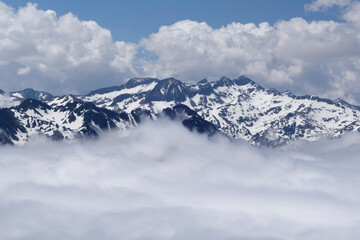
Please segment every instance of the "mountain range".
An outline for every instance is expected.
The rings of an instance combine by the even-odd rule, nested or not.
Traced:
[[[7,144],[22,144],[28,141],[32,136],[40,134],[48,137],[53,140],[69,140],[86,137],[97,138],[101,132],[117,129],[123,130],[137,126],[147,119],[156,120],[161,117],[166,117],[180,122],[190,130],[211,135],[218,133],[223,134],[232,138],[243,139],[254,145],[276,147],[295,140],[315,141],[322,137],[334,138],[339,137],[347,132],[360,132],[360,107],[352,105],[341,99],[332,100],[310,95],[302,96],[297,96],[289,92],[282,92],[272,89],[266,89],[245,76],[234,79],[223,77],[219,81],[209,82],[204,79],[195,84],[185,83],[173,78],[160,79],[152,78],[133,78],[122,85],[98,89],[93,91],[86,95],[73,95],[55,96],[46,92],[29,89],[7,93],[0,91],[0,143]]]

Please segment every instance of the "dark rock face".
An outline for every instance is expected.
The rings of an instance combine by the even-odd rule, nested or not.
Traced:
[[[131,111],[131,115],[137,124],[139,124],[144,120],[154,119],[153,118],[151,112],[151,111],[144,109],[138,108]]]
[[[240,76],[240,77],[234,80],[234,83],[238,85],[238,86],[242,86],[246,85],[250,83],[254,84],[254,82],[250,79],[244,76]]]
[[[9,109],[3,108],[5,109],[0,109],[0,144],[11,144],[15,143],[12,141],[18,141],[19,139],[17,136],[18,133],[26,133],[26,128],[21,125],[16,117],[15,117],[13,111],[12,113]]]
[[[185,98],[191,95],[191,91],[185,84],[180,81],[173,78],[169,78],[159,81],[158,83],[154,88],[145,98],[145,103],[148,103],[154,101],[163,101],[168,102],[172,101],[179,102],[183,102],[187,99]]]
[[[181,104],[177,105],[172,108],[167,108],[163,110],[164,115],[170,118],[171,120],[180,119],[182,120],[182,124],[191,131],[196,131],[199,133],[203,133],[207,134],[211,136],[217,133],[217,129],[214,124],[205,120],[201,117],[194,111],[185,105]]]
[[[214,89],[211,85],[210,83],[207,83],[199,85],[199,90],[197,92],[198,94],[203,95],[209,96],[210,95],[213,93],[214,93]]]
[[[41,101],[34,99],[29,98],[25,100],[21,102],[22,103],[14,108],[16,109],[23,112],[30,110],[30,109],[35,111],[39,110],[43,110],[45,111],[51,109],[51,107]]]
[[[114,98],[112,105],[114,106],[116,103],[124,101],[124,100],[132,97],[134,95],[130,94],[122,94]]]
[[[233,85],[234,85],[234,83],[230,78],[226,77],[222,77],[219,81],[215,82],[215,85],[214,83],[213,88],[224,87],[229,87]]]

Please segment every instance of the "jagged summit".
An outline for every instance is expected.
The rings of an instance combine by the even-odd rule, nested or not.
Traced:
[[[71,103],[80,103],[84,101],[81,98],[71,94],[68,95],[61,96],[57,97],[54,97],[46,101],[47,104],[51,106],[56,105],[65,105]]]
[[[238,78],[233,80],[235,84],[239,85],[240,86],[246,85],[249,84],[254,84],[252,85],[256,84],[256,83],[247,77],[242,75],[243,76],[238,77]]]
[[[215,88],[222,87],[228,87],[234,85],[234,82],[229,78],[224,76],[222,77],[221,78],[221,79],[215,82],[214,83],[213,87]]]
[[[338,137],[347,132],[360,132],[360,107],[352,105],[341,99],[332,100],[311,95],[297,96],[289,92],[282,92],[272,89],[266,89],[245,76],[241,76],[235,79],[223,77],[216,81],[210,82],[203,80],[197,83],[186,83],[174,78],[168,78],[160,80],[155,78],[134,78],[120,86],[98,89],[85,96],[66,95],[45,100],[41,100],[26,98],[14,98],[23,100],[20,104],[16,103],[14,107],[8,107],[2,114],[13,123],[11,137],[0,136],[6,142],[24,142],[31,135],[40,132],[48,136],[54,136],[58,139],[72,139],[81,136],[97,136],[97,132],[117,128],[123,129],[136,126],[141,123],[141,119],[155,119],[164,114],[170,117],[184,113],[187,117],[185,126],[190,129],[196,129],[200,132],[203,130],[209,132],[220,132],[230,137],[244,139],[255,145],[276,146],[281,145],[293,140],[315,141],[321,137]],[[21,130],[19,126],[24,127],[25,131]]]
[[[205,84],[209,83],[207,79],[203,79],[201,80],[196,84]]]
[[[162,101],[169,102],[173,101],[178,102],[182,102],[186,101],[187,98],[191,92],[191,90],[183,83],[181,81],[174,78],[168,78],[159,81],[152,91],[150,91],[148,95],[145,98],[145,103],[148,103],[154,101]]]
[[[28,98],[23,101],[17,106],[15,108],[20,110],[24,112],[25,111],[27,111],[31,109],[36,111],[40,109],[45,111],[51,109],[51,107],[47,104],[41,101],[34,99]]]
[[[353,105],[340,98],[338,98],[333,101],[341,106],[342,104],[343,106],[358,110],[360,110],[360,106]]]
[[[313,141],[322,136],[334,137],[339,136],[350,129],[354,131],[358,129],[360,114],[356,106],[352,107],[342,102],[338,102],[314,96],[297,96],[288,92],[282,93],[275,90],[266,89],[244,75],[234,79],[223,77],[217,81],[209,82],[204,80],[194,84],[185,83],[173,78],[167,78],[146,86],[142,91],[135,87],[137,93],[131,93],[130,88],[114,93],[114,98],[106,98],[101,96],[91,99],[94,103],[110,109],[121,111],[130,111],[136,108],[147,109],[153,116],[166,108],[173,107],[180,103],[185,105],[197,112],[204,119],[212,123],[220,130],[227,135],[236,138],[243,138],[254,144],[267,145],[279,145],[295,139],[300,139]]]

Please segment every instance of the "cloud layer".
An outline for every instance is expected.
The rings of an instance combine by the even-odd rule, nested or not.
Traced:
[[[267,87],[274,87],[283,90],[290,90],[299,94],[315,94],[332,98],[342,97],[354,103],[360,103],[360,26],[359,11],[360,5],[359,1],[317,0],[306,7],[315,11],[336,5],[343,7],[343,21],[317,21],[309,22],[301,18],[294,18],[287,21],[280,21],[272,25],[265,22],[258,25],[252,24],[234,23],[215,29],[206,23],[187,20],[177,22],[169,26],[163,26],[156,32],[143,39],[138,43],[129,43],[113,40],[110,31],[101,27],[94,21],[81,21],[71,13],[58,17],[54,11],[42,11],[32,3],[18,10],[12,9],[0,1],[0,77],[4,88],[12,90],[27,87],[32,87],[57,93],[63,93],[67,91],[84,93],[93,89],[122,83],[129,78],[138,76],[165,77],[173,76],[188,82],[195,82],[204,78],[215,80],[224,75],[234,77],[245,74]]]
[[[351,1],[352,0],[316,0],[309,4],[307,4],[305,5],[305,9],[309,11],[315,11],[326,10],[326,9],[334,7],[334,6],[343,7],[350,5]]]
[[[211,139],[190,132],[174,122],[161,121],[147,123],[126,133],[107,135],[98,141],[68,144],[44,144],[40,138],[23,147],[2,147],[0,163],[0,239],[12,239],[118,239],[301,239],[359,239],[360,201],[359,176],[360,164],[358,160],[360,138],[356,135],[350,135],[342,140],[312,144],[295,144],[289,151],[260,150],[241,142],[231,142],[220,137]]]

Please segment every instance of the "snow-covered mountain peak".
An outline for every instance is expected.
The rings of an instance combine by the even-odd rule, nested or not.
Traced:
[[[231,137],[244,139],[255,145],[277,146],[298,139],[310,141],[314,141],[323,136],[330,137],[337,137],[349,131],[360,131],[360,107],[352,105],[341,99],[332,100],[311,95],[297,96],[289,92],[282,92],[272,89],[266,89],[245,76],[241,76],[235,79],[223,77],[217,81],[211,82],[203,80],[195,84],[184,83],[174,78],[169,78],[161,80],[154,78],[133,78],[123,85],[99,89],[84,96],[67,95],[59,97],[54,97],[45,101],[30,99],[23,101],[19,106],[10,108],[10,112],[4,111],[4,115],[12,121],[11,113],[25,127],[26,131],[14,130],[23,134],[15,134],[9,141],[27,139],[27,135],[42,132],[51,137],[55,132],[57,137],[74,138],[77,131],[84,135],[96,136],[97,131],[115,128],[125,128],[135,126],[141,122],[142,116],[151,119],[157,119],[164,111],[171,119],[173,115],[181,115],[185,113],[188,128],[205,129],[210,130],[214,128]]]
[[[18,106],[14,107],[16,108],[24,112],[25,112],[31,109],[32,110],[40,110],[38,109],[45,111],[51,109],[51,107],[47,104],[41,101],[34,99],[29,98],[22,101]]]
[[[0,93],[0,108],[5,108],[18,105],[21,101],[23,99],[21,99],[14,97],[3,91],[1,92]]]
[[[133,78],[129,80],[128,80],[125,85],[126,88],[131,88],[136,87],[142,85],[147,85],[154,82],[158,82],[160,80],[156,78]]]
[[[79,103],[84,102],[81,99],[73,95],[66,95],[62,96],[54,97],[46,101],[47,104],[53,107],[53,106],[57,106],[61,105],[62,106],[66,105],[70,103]]]
[[[221,79],[213,83],[213,86],[214,88],[228,86],[226,87],[234,85],[234,82],[229,78],[225,76],[224,76],[222,77],[221,78]]]
[[[334,101],[309,95],[303,96],[297,96],[289,92],[282,93],[276,90],[266,89],[244,75],[232,80],[226,77],[214,82],[202,81],[196,84],[186,84],[174,78],[160,80],[153,86],[140,87],[135,94],[131,94],[125,89],[114,94],[113,98],[109,98],[104,102],[99,101],[99,99],[105,100],[100,94],[93,102],[98,105],[119,111],[131,111],[137,108],[148,109],[154,116],[166,108],[173,107],[180,103],[185,105],[196,111],[201,117],[212,123],[225,134],[237,138],[243,138],[254,144],[269,145],[278,145],[294,139],[315,140],[322,136],[334,137],[339,136],[346,131],[354,131],[359,129],[359,107],[348,104],[344,101]]]
[[[145,98],[144,104],[145,103],[149,103],[153,101],[162,101],[169,102],[173,101],[178,102],[184,102],[191,93],[191,89],[182,82],[181,81],[174,78],[168,78],[166,79],[160,80],[156,85],[149,93]]]
[[[43,91],[37,91],[33,89],[29,88],[26,89],[12,92],[10,94],[15,97],[25,99],[30,98],[42,101],[47,100],[53,97],[53,95],[47,92]]]
[[[241,86],[249,84],[254,85],[259,85],[257,84],[253,81],[247,77],[242,75],[243,76],[238,77],[238,78],[233,80],[235,84],[238,84],[236,85]]]

